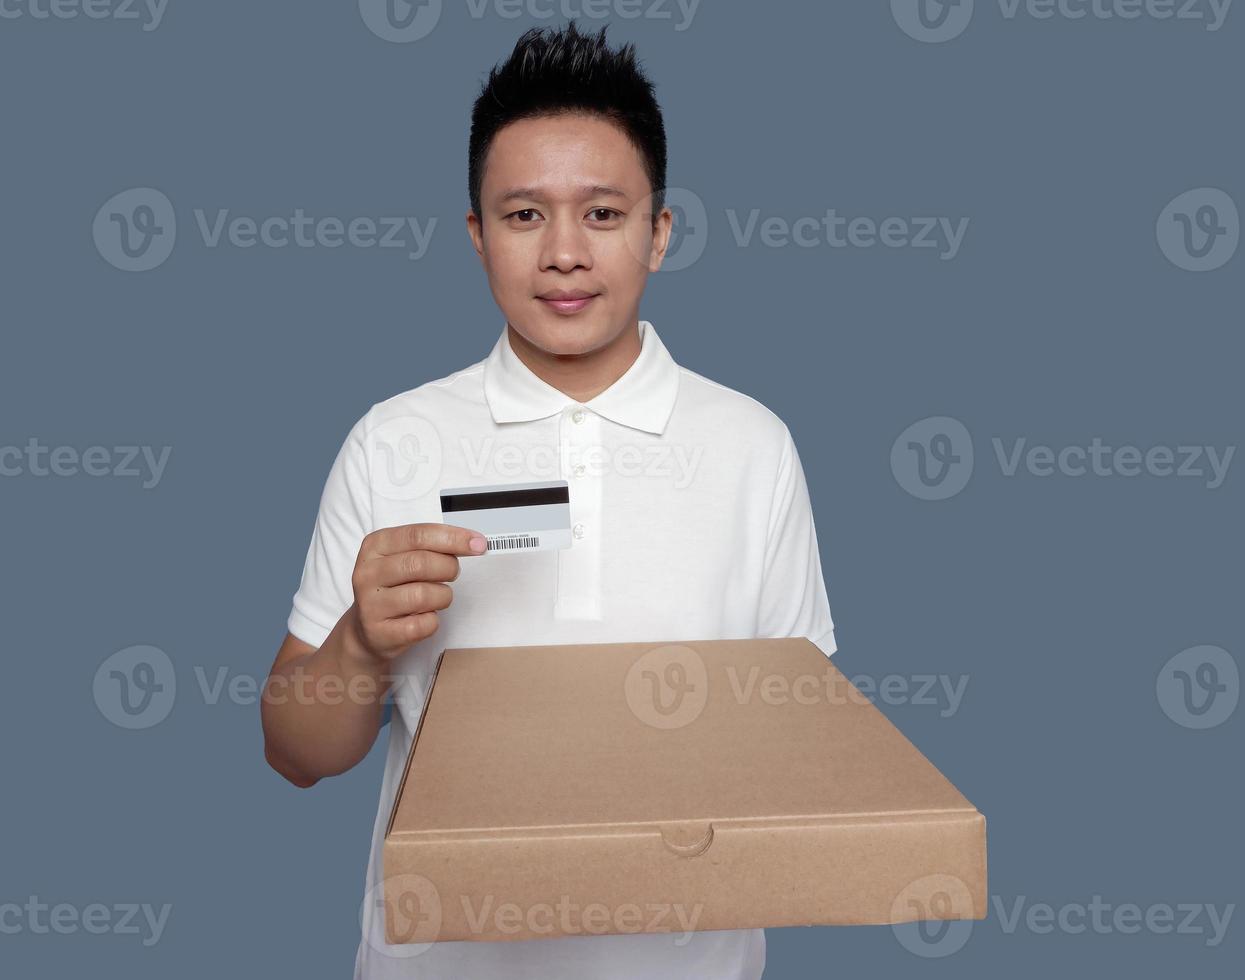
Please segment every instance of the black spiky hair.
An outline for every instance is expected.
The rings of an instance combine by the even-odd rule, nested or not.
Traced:
[[[667,156],[666,138],[661,110],[656,100],[652,83],[637,64],[634,45],[629,43],[614,51],[606,43],[607,24],[595,35],[581,33],[572,19],[563,30],[531,28],[520,37],[508,59],[492,69],[473,107],[469,147],[469,203],[477,218],[482,215],[480,199],[485,159],[496,134],[507,124],[526,118],[581,112],[599,115],[620,127],[640,152],[653,193],[654,221],[664,202]]]

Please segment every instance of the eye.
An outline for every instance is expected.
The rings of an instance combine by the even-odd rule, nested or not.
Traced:
[[[605,207],[593,208],[589,213],[591,215],[604,215],[598,223],[609,221],[614,219],[622,217],[621,213],[613,209]]]
[[[523,215],[537,215],[536,209],[528,208],[516,211],[506,216],[506,220]],[[531,223],[531,222],[522,218],[519,218],[519,223]]]

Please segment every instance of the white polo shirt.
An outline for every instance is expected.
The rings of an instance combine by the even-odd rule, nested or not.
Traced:
[[[465,557],[438,631],[395,660],[394,710],[366,881],[355,980],[430,978],[533,980],[756,980],[764,970],[764,930],[568,937],[514,942],[450,942],[419,946],[386,945],[383,934],[381,843],[439,651],[451,647],[807,636],[829,656],[836,648],[804,472],[787,426],[760,402],[675,364],[650,322],[639,321],[643,349],[623,376],[593,399],[579,404],[535,375],[512,350],[505,327],[487,359],[375,405],[350,431],[329,473],[288,626],[291,634],[318,648],[352,602],[351,576],[362,538],[375,528],[441,520],[439,489],[559,479],[569,480],[573,535],[570,549]]]

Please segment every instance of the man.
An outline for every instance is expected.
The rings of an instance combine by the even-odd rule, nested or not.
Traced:
[[[269,682],[336,680],[347,690],[391,691],[395,703],[367,878],[355,978],[571,978],[756,980],[763,973],[764,931],[577,936],[516,942],[448,942],[422,946],[385,944],[380,845],[412,737],[423,710],[438,653],[448,647],[808,636],[829,656],[836,646],[803,469],[786,425],[760,403],[677,365],[638,308],[649,272],[658,270],[669,241],[673,216],[664,203],[666,144],[661,112],[630,45],[616,51],[570,24],[564,31],[528,31],[505,63],[492,71],[474,107],[470,141],[468,230],[506,324],[487,359],[373,406],[349,433],[329,473],[285,637]],[[262,706],[267,759],[298,787],[350,769],[368,753],[382,723],[381,698],[267,698]],[[558,479],[569,480],[573,546],[559,550],[488,553],[476,531],[441,520],[439,489]]]

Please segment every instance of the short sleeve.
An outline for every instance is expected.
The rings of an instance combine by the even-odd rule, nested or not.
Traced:
[[[823,578],[814,518],[801,461],[789,431],[784,425],[784,443],[778,470],[768,530],[757,635],[764,637],[804,636],[808,638],[829,657],[837,649],[826,589]]]
[[[372,530],[372,510],[365,430],[366,416],[354,425],[337,454],[324,486],[298,590],[295,594],[287,625],[291,634],[318,649],[353,601],[352,575],[362,539]]]

